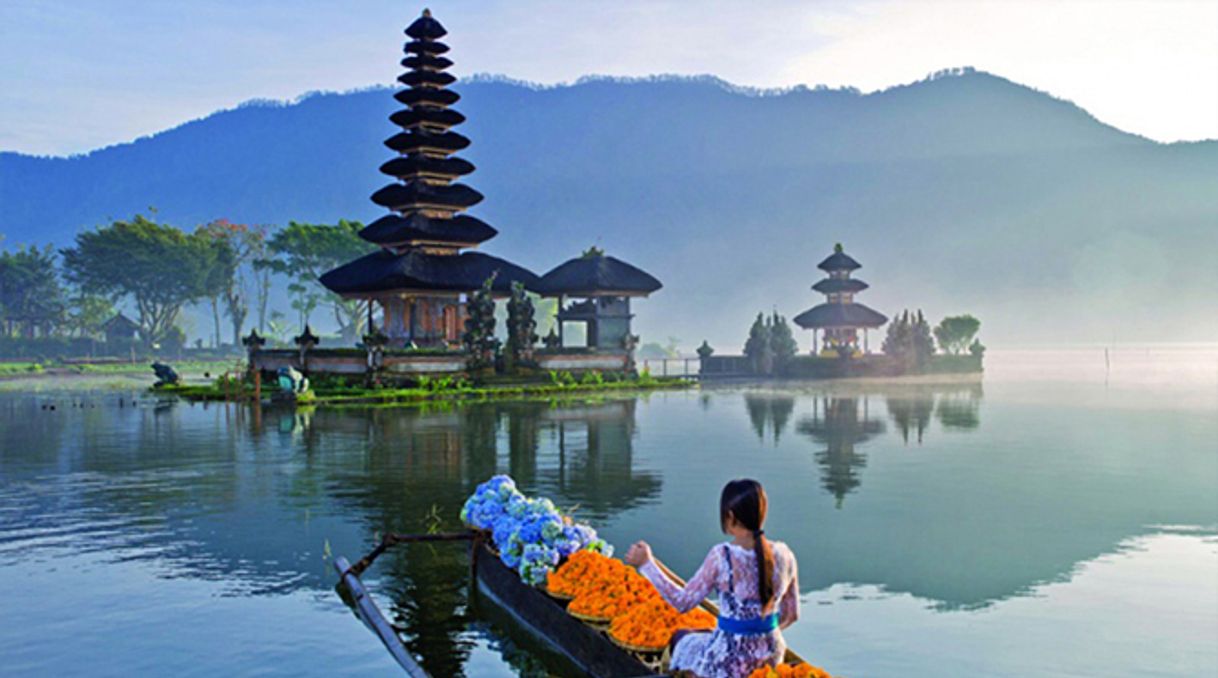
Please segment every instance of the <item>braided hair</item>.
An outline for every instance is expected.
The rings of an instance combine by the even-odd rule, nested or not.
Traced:
[[[739,479],[728,482],[722,491],[720,505],[721,529],[726,532],[729,518],[732,518],[744,528],[751,531],[754,539],[754,551],[758,568],[758,590],[763,609],[768,608],[774,596],[773,581],[775,560],[771,544],[765,537],[763,527],[767,512],[768,500],[763,487],[758,481],[750,479]]]

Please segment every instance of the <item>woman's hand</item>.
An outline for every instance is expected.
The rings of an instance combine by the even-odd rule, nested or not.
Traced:
[[[633,566],[637,567],[641,566],[652,559],[652,554],[650,546],[647,542],[640,540],[632,545],[628,550],[625,556],[625,562]]]

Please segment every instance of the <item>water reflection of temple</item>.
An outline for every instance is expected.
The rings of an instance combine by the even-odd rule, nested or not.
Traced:
[[[764,441],[768,436],[777,445],[790,420],[795,408],[795,397],[774,394],[746,394],[744,397],[746,409],[751,423],[759,439]]]
[[[821,469],[823,488],[835,497],[836,505],[840,508],[846,496],[861,484],[860,471],[866,464],[866,456],[855,448],[885,430],[883,422],[870,416],[869,400],[865,398],[824,396],[813,399],[813,413],[800,421],[796,429],[826,448],[816,453],[816,460]]]
[[[889,416],[907,445],[913,437],[917,444],[921,444],[933,415],[945,430],[974,430],[980,425],[980,406],[983,393],[981,383],[973,383],[953,387],[939,386],[922,388],[886,395],[885,400]]]
[[[540,493],[549,496],[561,497],[582,509],[579,514],[587,518],[602,518],[656,498],[660,493],[661,479],[657,472],[635,468],[634,449],[636,399],[632,398],[555,408],[546,411],[537,421],[543,433],[547,435],[557,457],[542,467],[537,485]]]
[[[457,509],[477,484],[497,473],[510,473],[526,493],[547,496],[564,508],[579,507],[576,515],[594,521],[658,496],[661,485],[659,473],[634,468],[635,399],[564,402],[539,401],[495,402],[417,410],[389,409],[319,410],[296,432],[307,458],[326,467],[326,492],[343,506],[341,513],[358,516],[368,535],[360,548],[367,549],[378,531],[419,532],[428,528],[428,516],[434,511],[445,521],[442,528],[455,528]],[[378,589],[390,595],[389,615],[405,632],[408,645],[432,675],[457,674],[470,649],[469,629],[479,616],[470,606],[467,556],[461,547],[413,545],[390,552],[377,561]],[[331,450],[360,448],[357,462],[347,453],[342,464],[327,463]]]

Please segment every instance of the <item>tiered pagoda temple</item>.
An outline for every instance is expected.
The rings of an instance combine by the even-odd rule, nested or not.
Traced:
[[[397,180],[372,194],[373,202],[392,211],[361,230],[360,236],[382,249],[327,272],[320,279],[326,287],[345,298],[363,300],[370,304],[382,306],[383,331],[392,345],[451,346],[459,342],[464,325],[466,296],[494,275],[493,290],[506,297],[515,281],[535,290],[539,279],[531,272],[505,260],[470,250],[498,234],[490,225],[463,212],[483,200],[481,193],[456,180],[475,171],[471,163],[452,154],[468,147],[471,140],[451,130],[466,119],[451,107],[460,96],[448,88],[456,79],[446,72],[453,62],[444,56],[450,48],[439,40],[448,32],[426,11],[406,29],[405,58],[400,62],[407,70],[397,80],[407,87],[393,96],[407,107],[390,115],[390,120],[403,129],[384,143],[399,155],[380,166],[380,171]]]
[[[661,288],[661,282],[641,269],[613,257],[596,248],[591,248],[581,256],[563,263],[543,276],[536,289],[541,296],[558,298],[557,328],[560,347],[570,346],[563,334],[563,324],[570,322],[583,323],[586,328],[585,337],[586,347],[594,349],[632,351],[630,298],[645,297]],[[568,305],[564,305],[568,298],[577,299]]]
[[[813,331],[813,353],[817,352],[817,330],[823,333],[822,355],[853,355],[859,352],[859,329],[863,330],[863,352],[868,351],[866,330],[880,327],[888,321],[886,316],[864,305],[854,301],[854,296],[870,286],[866,283],[851,276],[852,272],[862,267],[857,261],[845,253],[839,242],[832,253],[817,266],[827,273],[828,277],[816,283],[811,289],[826,295],[826,301],[794,317],[793,322],[799,326]]]

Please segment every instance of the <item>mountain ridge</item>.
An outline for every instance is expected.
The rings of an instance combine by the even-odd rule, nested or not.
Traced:
[[[777,305],[789,317],[814,303],[815,263],[839,240],[866,265],[862,275],[873,285],[859,300],[890,314],[904,306],[925,306],[931,314],[973,310],[1004,341],[1040,339],[1020,316],[1035,315],[1080,338],[1107,339],[1126,328],[1110,314],[1138,317],[1166,313],[1200,338],[1218,335],[1218,321],[1190,319],[1218,316],[1203,290],[1218,281],[1203,253],[1218,252],[1218,141],[1161,143],[1107,126],[1073,103],[985,72],[967,70],[865,94],[856,90],[798,87],[752,94],[714,77],[587,78],[568,85],[532,87],[501,78],[474,77],[457,81],[471,146],[463,155],[480,167],[467,181],[488,197],[472,211],[502,231],[485,249],[543,272],[594,242],[658,275],[667,288],[639,306],[640,330],[655,340],[672,333],[693,346],[704,337],[725,346],[735,342],[754,312]],[[383,213],[367,197],[386,181],[375,169],[392,154],[379,143],[395,129],[386,116],[397,107],[387,86],[342,93],[310,93],[288,103],[257,100],[86,155],[43,157],[0,153],[0,229],[9,245],[21,242],[68,244],[77,231],[156,206],[160,218],[185,227],[222,217],[250,223],[331,222],[341,217],[370,221]],[[1136,293],[1112,270],[1145,268],[1145,255],[1159,267],[1136,277],[1145,289]],[[1031,302],[1051,289],[1070,312]],[[1045,243],[1058,247],[1056,267],[1034,252]],[[707,308],[731,309],[706,318]]]

